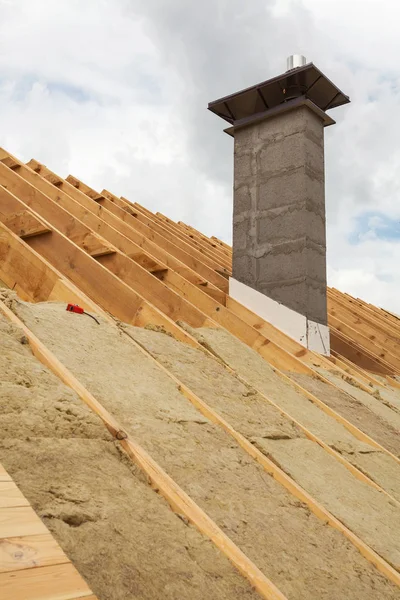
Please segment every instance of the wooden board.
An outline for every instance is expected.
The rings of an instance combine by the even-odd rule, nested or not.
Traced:
[[[29,503],[20,491],[16,485],[13,481],[0,482],[0,509],[7,508],[16,507],[29,506]]]
[[[3,573],[0,574],[0,600],[73,600],[93,596],[92,592],[71,563],[66,563]]]
[[[0,539],[30,535],[35,535],[48,533],[48,530],[30,506],[26,506],[22,507],[18,507],[4,508],[0,510]]]
[[[44,566],[69,562],[67,557],[62,550],[51,534],[46,534],[15,537],[11,537],[4,539],[0,539],[0,573]]]
[[[12,481],[12,479],[11,477],[1,464],[0,465],[0,482],[7,482]]]

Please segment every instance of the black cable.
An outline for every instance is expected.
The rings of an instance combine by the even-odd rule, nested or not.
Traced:
[[[97,318],[90,314],[84,311],[83,314],[84,314],[90,317],[96,321],[96,323],[100,325],[100,323],[97,319]]]

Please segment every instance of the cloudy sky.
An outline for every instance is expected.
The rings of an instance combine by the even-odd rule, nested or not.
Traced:
[[[209,101],[285,71],[286,55],[301,52],[329,76],[352,100],[351,104],[331,112],[338,124],[326,130],[326,190],[328,225],[328,268],[329,284],[400,313],[400,44],[399,40],[400,2],[391,0],[104,0],[0,0],[0,144],[21,159],[37,158],[62,176],[72,173],[96,189],[109,190],[230,242],[232,202],[232,139],[222,133],[223,122],[205,109]]]

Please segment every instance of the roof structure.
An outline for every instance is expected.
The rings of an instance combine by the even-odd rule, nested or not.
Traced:
[[[12,372],[15,380],[28,381],[25,409],[1,410],[8,417],[0,423],[0,525],[0,591],[0,599],[113,598],[256,598],[281,599],[330,598],[399,598],[400,532],[400,438],[400,320],[395,315],[331,288],[327,292],[332,354],[329,359],[311,352],[228,296],[232,254],[227,243],[107,191],[97,192],[73,176],[62,178],[34,159],[26,164],[0,149],[0,283],[4,284],[0,309],[4,374],[0,357],[0,389],[8,390],[7,403],[20,402],[4,372]],[[96,316],[101,324],[64,311],[70,301]],[[49,405],[37,403],[40,381],[48,376]],[[37,368],[24,342],[47,369],[36,379]],[[130,514],[123,528],[120,507]],[[77,438],[86,450],[79,455]]]

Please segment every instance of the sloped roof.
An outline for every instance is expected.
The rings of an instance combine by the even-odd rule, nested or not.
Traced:
[[[394,598],[397,593],[392,585],[400,583],[398,540],[391,530],[399,510],[400,491],[398,430],[400,422],[399,344],[400,320],[390,313],[333,289],[327,290],[332,356],[328,359],[311,352],[228,296],[228,279],[231,272],[231,247],[214,237],[209,238],[191,227],[105,191],[97,192],[74,177],[61,178],[34,159],[26,165],[0,149],[0,279],[25,302],[74,302],[99,316],[104,327],[116,327],[114,319],[125,323],[123,332],[136,349],[140,348],[195,409],[233,441],[237,447],[313,516],[329,524],[329,529],[362,554],[363,568],[371,568],[370,598],[379,584],[381,597]],[[2,312],[22,326],[35,351],[98,415],[167,501],[217,547],[265,598],[319,597],[323,595],[303,581],[295,583],[283,560],[280,574],[268,562],[268,552],[247,546],[246,533],[227,527],[227,517],[239,519],[239,507],[221,516],[196,492],[196,474],[191,485],[171,479],[172,465],[162,464],[138,444],[124,417],[93,383],[93,369],[88,379],[65,349],[69,341],[39,327],[39,316],[15,305],[11,311],[1,302]],[[53,331],[62,325],[60,313],[50,313],[44,304],[40,316],[53,321]],[[351,589],[351,597],[369,598],[368,584],[363,581]],[[230,488],[221,475],[215,482],[214,492],[219,497]],[[339,573],[352,558],[337,554]],[[250,530],[256,511],[250,507],[244,528]],[[316,525],[321,555],[328,542]],[[86,578],[90,577],[78,560],[75,565]],[[245,386],[253,403],[249,406],[241,386]],[[332,572],[332,579],[343,585],[340,574]],[[84,337],[75,348],[76,356],[84,346]],[[323,590],[324,597],[334,597],[329,587]]]

